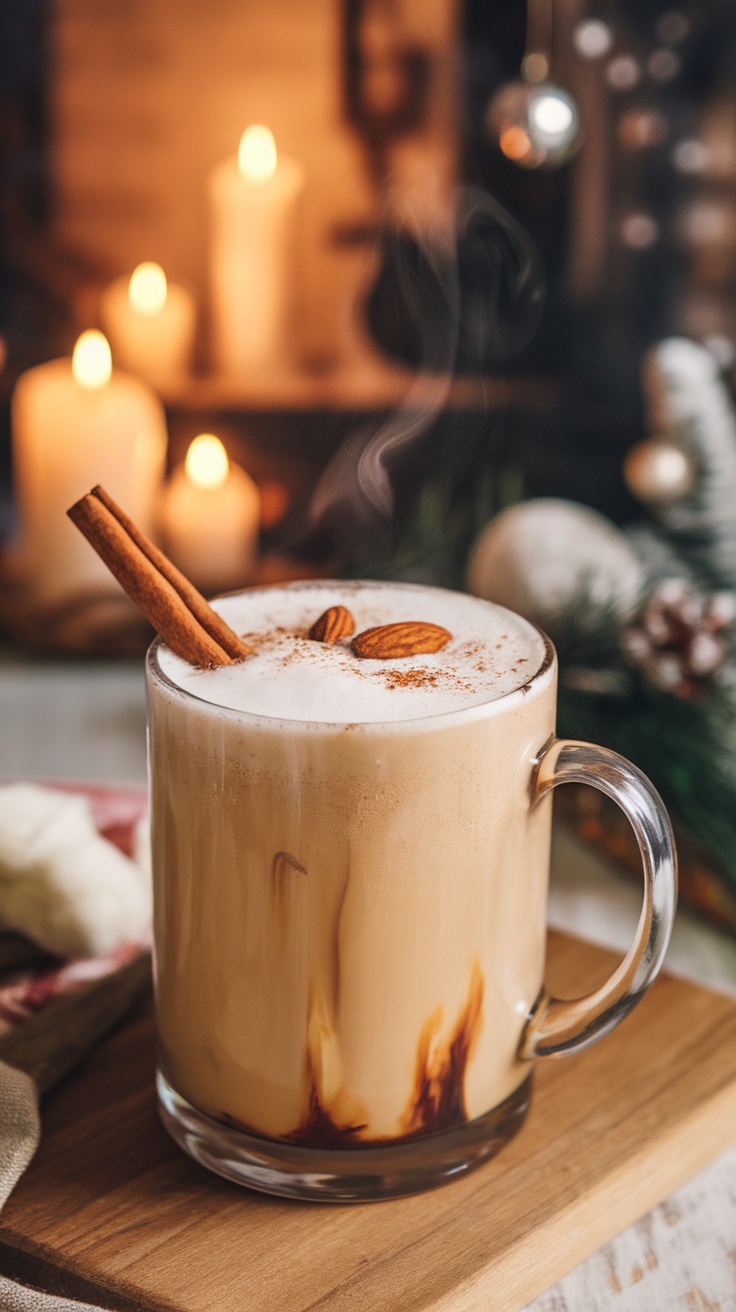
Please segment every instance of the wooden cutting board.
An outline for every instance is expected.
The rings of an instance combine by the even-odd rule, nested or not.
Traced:
[[[152,1084],[154,1041],[149,1007],[97,1050],[43,1105],[44,1137],[39,1153],[0,1216],[0,1272],[30,1284],[125,1312],[134,1309],[162,1312],[452,1312],[514,1312],[689,1178],[736,1138],[736,1002],[666,976],[614,1034],[582,1055],[539,1064],[532,1110],[520,1134],[493,1162],[454,1184],[415,1198],[358,1206],[292,1203],[257,1195],[210,1175],[175,1148],[157,1121]],[[612,954],[558,935],[550,936],[549,978],[556,992],[571,994],[598,984],[614,963]]]

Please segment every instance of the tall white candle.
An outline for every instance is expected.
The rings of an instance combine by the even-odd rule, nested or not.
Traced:
[[[252,124],[241,137],[237,159],[229,159],[215,168],[209,177],[210,236],[210,277],[214,362],[220,373],[248,376],[260,371],[277,371],[288,364],[294,353],[294,295],[296,280],[295,238],[298,203],[304,184],[304,168],[295,160],[277,153],[274,137],[267,127]]]
[[[138,265],[129,279],[125,277],[117,279],[106,288],[101,299],[100,310],[103,326],[110,339],[115,364],[146,379],[159,389],[179,381],[190,371],[196,315],[193,297],[186,288],[168,281],[161,266],[151,261]]]
[[[230,463],[224,446],[214,434],[200,434],[190,445],[184,465],[177,467],[164,491],[161,510],[161,528],[166,548],[172,559],[189,578],[205,591],[224,590],[246,583],[253,566],[260,523],[260,495],[254,482],[242,468]]]
[[[154,529],[155,503],[163,475],[167,441],[165,416],[160,402],[145,382],[112,369],[110,348],[103,334],[91,329],[78,339],[72,359],[56,359],[25,372],[17,382],[12,401],[13,461],[21,524],[21,561],[32,597],[39,603],[50,603],[81,591],[118,589],[108,570],[67,518],[66,509],[99,482],[104,486],[148,534]]]

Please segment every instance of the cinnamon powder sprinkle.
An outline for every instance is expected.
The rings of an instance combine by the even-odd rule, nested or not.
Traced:
[[[361,663],[350,661],[355,677],[381,682],[389,689],[411,689],[419,691],[433,689],[471,694],[477,691],[470,679],[451,670],[417,666],[409,668],[396,668],[368,671],[361,668]],[[287,638],[284,649],[278,652],[278,663],[283,669],[298,662],[307,648],[311,662],[315,659],[315,643],[308,639],[307,630],[275,625],[268,630],[241,635],[254,654],[280,648]],[[473,673],[483,676],[490,686],[498,679],[498,672],[494,667],[493,647],[481,640],[476,639],[457,643],[458,655],[471,661]],[[328,668],[338,652],[344,650],[342,642],[324,652],[323,665]],[[504,640],[494,645],[496,650],[503,649]],[[527,659],[518,657],[519,666]]]
[[[420,689],[438,686],[438,677],[435,671],[419,668],[386,671],[383,676],[386,686],[392,689],[397,688],[416,688]]]

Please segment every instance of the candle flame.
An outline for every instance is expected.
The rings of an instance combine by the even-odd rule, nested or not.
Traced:
[[[188,449],[185,461],[185,474],[190,483],[196,487],[204,489],[215,489],[223,486],[227,480],[229,472],[229,461],[224,445],[214,434],[201,434],[194,438]]]
[[[264,183],[274,176],[277,166],[278,158],[275,140],[271,131],[266,126],[254,124],[249,126],[243,133],[240,140],[238,152],[238,169],[242,177],[253,183]]]
[[[75,380],[80,386],[90,389],[100,389],[109,382],[112,371],[112,360],[110,346],[103,333],[95,329],[83,331],[77,341],[73,350],[72,363],[72,373]]]
[[[167,295],[167,278],[163,269],[158,263],[147,261],[138,265],[132,273],[129,284],[128,294],[130,306],[141,315],[152,317],[161,313],[166,305]]]

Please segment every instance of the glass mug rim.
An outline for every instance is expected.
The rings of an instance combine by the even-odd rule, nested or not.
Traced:
[[[483,606],[511,615],[525,624],[542,640],[544,651],[540,665],[520,686],[500,695],[459,708],[393,720],[335,721],[324,719],[310,720],[268,715],[236,708],[200,696],[174,681],[163,669],[160,662],[160,649],[166,645],[158,635],[151,643],[146,654],[146,669],[151,678],[187,703],[191,702],[239,722],[283,731],[297,729],[301,732],[340,732],[344,731],[394,733],[428,731],[446,726],[459,725],[505,712],[528,699],[555,677],[557,666],[556,650],[550,638],[537,624],[507,607],[456,589],[397,580],[364,580],[314,579],[247,587],[216,595],[214,601],[260,593],[308,590],[316,587],[353,589],[396,588],[408,591],[446,593],[455,596],[466,596]]]

